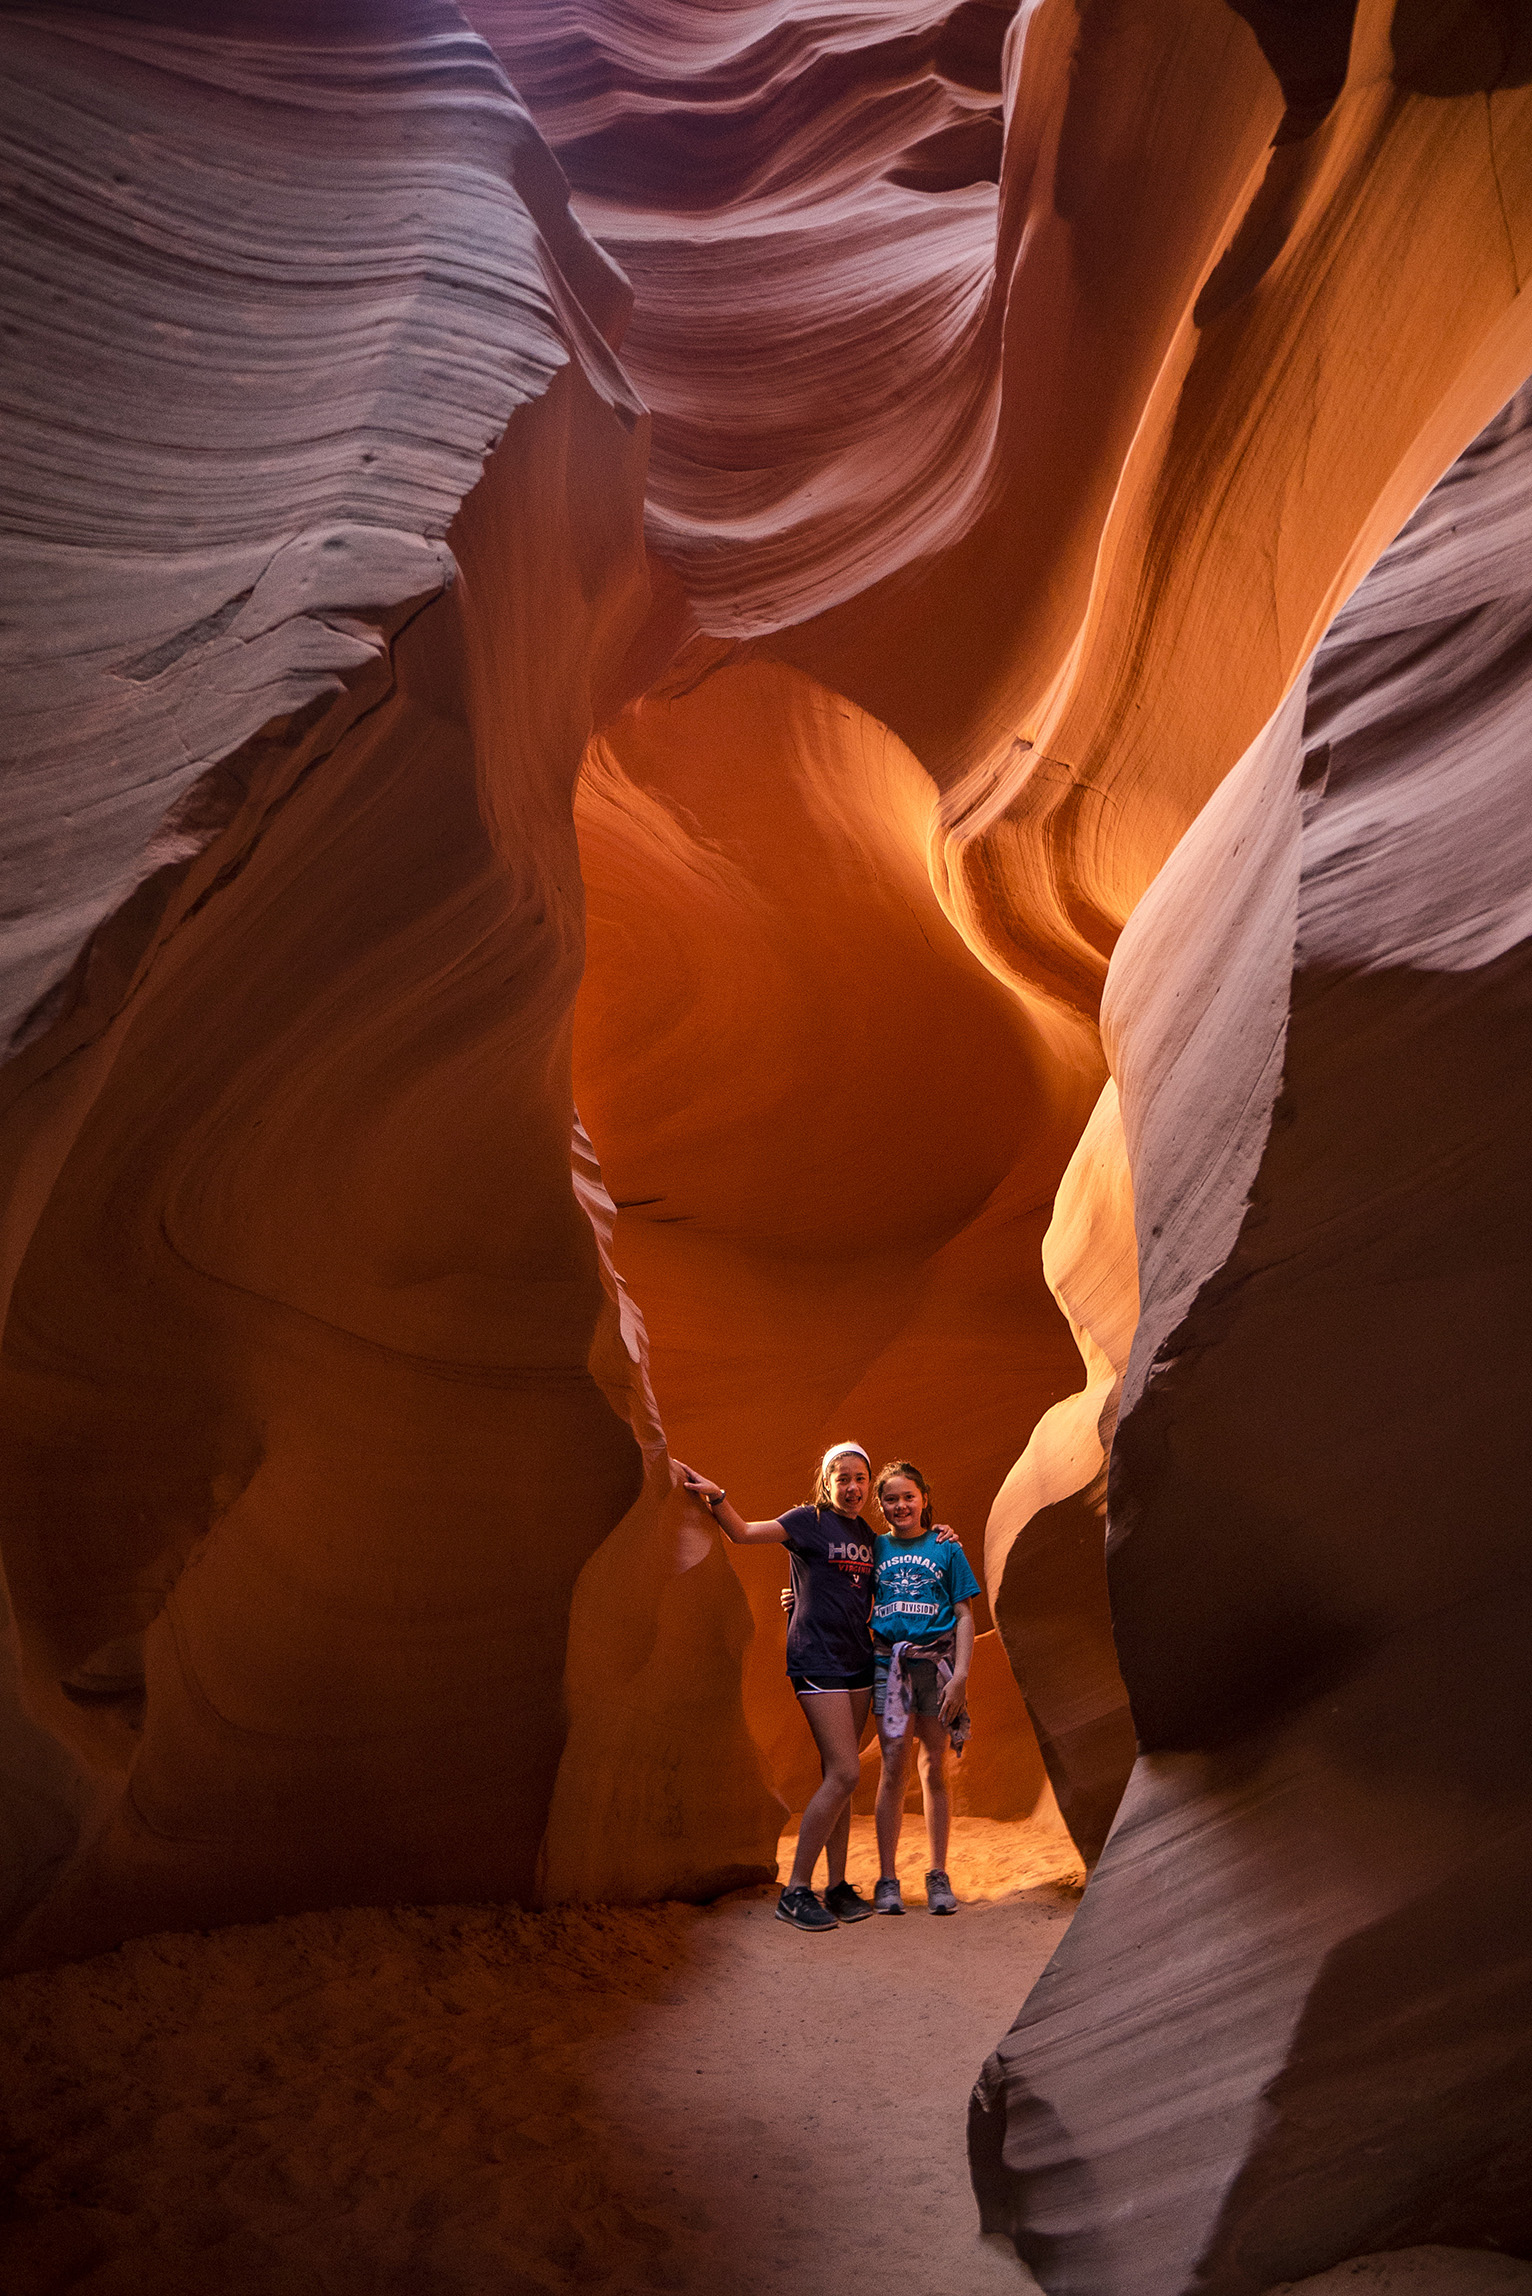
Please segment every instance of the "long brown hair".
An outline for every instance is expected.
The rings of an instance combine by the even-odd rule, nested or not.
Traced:
[[[929,1485],[923,1473],[909,1460],[897,1460],[884,1464],[874,1480],[873,1489],[881,1510],[882,1491],[886,1482],[896,1476],[905,1477],[914,1482],[922,1494],[924,1502],[920,1519],[921,1528],[927,1530],[933,1527],[933,1504]]]

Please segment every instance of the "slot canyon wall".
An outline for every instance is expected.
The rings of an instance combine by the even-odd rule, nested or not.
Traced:
[[[980,2080],[970,2137],[980,2208],[1056,2291],[1245,2294],[1369,2249],[1433,2241],[1527,2251],[1525,1340],[1527,552],[1532,503],[1532,47],[1501,0],[971,0],[638,5],[638,0],[248,0],[222,15],[151,0],[7,16],[4,139],[22,227],[13,237],[4,979],[4,1915],[12,1964],[91,1951],[136,1932],[351,1901],[702,1897],[764,1877],[811,1771],[781,1670],[780,1557],[730,1556],[676,1490],[671,1452],[718,1473],[747,1512],[779,1512],[837,1432],[922,1460],[987,1579],[970,1807],[1021,1816],[1049,1784],[1095,1874],[1067,1941]]]
[[[1102,1008],[1133,1173],[1144,1299],[1129,1358],[1108,1357],[1091,1397],[1121,1395],[1108,1480],[1110,1613],[1142,1751],[1076,1925],[978,2085],[970,2143],[987,2223],[1011,2233],[1051,2287],[1259,2291],[1351,2254],[1424,2242],[1528,2252],[1532,1975],[1520,1911],[1529,1879],[1525,1349],[1484,1349],[1485,1334],[1515,1326],[1528,1246],[1516,1220],[1527,1092],[1529,843],[1520,799],[1528,726],[1532,389],[1523,390],[1459,460],[1340,614],[1293,693],[1184,838],[1119,939]],[[1473,1363],[1449,1412],[1441,1407],[1443,1366]]]

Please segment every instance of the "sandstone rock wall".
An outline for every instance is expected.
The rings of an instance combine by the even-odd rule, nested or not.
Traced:
[[[98,373],[116,431],[143,443],[85,474],[98,526],[160,512],[160,558],[140,548],[133,584],[85,532],[66,531],[70,567],[117,606],[91,610],[105,658],[35,679],[46,722],[25,732],[23,789],[51,807],[51,869],[27,881],[51,921],[93,885],[90,922],[132,883],[6,1073],[17,1273],[2,1377],[9,1474],[4,1550],[26,1665],[13,1793],[16,1900],[43,1898],[15,1952],[76,1951],[138,1927],[364,1897],[531,1894],[566,1733],[567,1623],[582,1566],[616,1534],[603,1570],[623,1609],[623,1654],[605,1653],[607,1694],[649,1660],[672,1579],[705,1650],[710,1744],[632,1699],[628,1715],[665,1803],[613,1836],[593,1781],[549,1835],[550,1888],[572,1869],[593,1895],[707,1887],[770,1867],[777,1814],[742,1726],[736,1669],[747,1615],[732,1578],[675,1524],[669,1469],[571,1173],[570,1022],[584,923],[570,797],[596,705],[649,605],[639,534],[645,425],[598,329],[621,322],[621,285],[563,208],[557,175],[489,53],[448,10],[237,37],[63,20],[23,39],[36,113],[75,165],[82,210],[127,215],[92,270],[54,272],[87,319],[108,299],[140,318],[106,343]],[[86,133],[122,66],[136,151],[158,157],[159,241],[137,219],[114,145]],[[160,308],[179,310],[192,404],[162,407]],[[206,350],[272,343],[260,414]],[[268,319],[204,249],[243,231],[243,260],[276,300]],[[345,280],[354,333],[319,341],[315,280]],[[271,645],[250,627],[269,564],[324,569],[273,597]],[[194,628],[124,688],[119,656],[193,613]],[[192,495],[193,420],[233,458]],[[222,547],[243,484],[274,530]],[[575,1681],[571,1775],[601,1767]],[[102,805],[144,753],[160,777],[127,809]],[[38,646],[55,643],[47,563],[36,565]],[[370,299],[357,245],[365,225],[387,254]],[[155,449],[183,500],[165,506],[144,473]],[[135,1660],[148,1685],[141,1739],[133,1728]],[[271,192],[245,195],[230,145]],[[242,714],[211,705],[237,670]],[[714,1841],[718,1765],[731,1788]]]
[[[996,1498],[988,1523],[985,1562],[992,1607],[1018,1682],[1024,1690],[1061,1811],[1088,1863],[1098,1858],[1132,1768],[1135,1750],[1132,1720],[1115,1653],[1105,1566],[1107,1464],[1139,1308],[1132,1186],[1116,1083],[1109,1080],[1066,1169],[1042,1251],[1042,1266],[1074,1333],[1087,1375],[1086,1387],[1045,1413]]]
[[[730,7],[254,0],[213,27],[180,0],[12,16],[7,137],[23,196],[13,299],[28,345],[7,566],[16,595],[0,1163],[6,1176],[4,1818],[13,1955],[76,1952],[136,1928],[357,1897],[701,1895],[758,1872],[812,1768],[780,1678],[779,1561],[730,1562],[673,1493],[667,1441],[717,1467],[752,1511],[794,1499],[823,1437],[919,1456],[974,1548],[985,1512],[993,1613],[1077,1840],[1094,1857],[1142,1748],[1070,1942],[989,2069],[974,2136],[980,2194],[1055,2289],[1251,2291],[1390,2244],[1519,2245],[1524,1859],[1521,1260],[1527,405],[1491,421],[1532,367],[1532,61],[1521,16],[1491,0],[1280,9],[1207,0]],[[996,1687],[1013,1755],[981,1792],[1009,1812],[1040,1785],[1024,1724]]]
[[[972,2154],[987,2221],[1010,2230],[1050,2287],[1256,2292],[1350,2253],[1421,2243],[1527,2250],[1529,1972],[1518,1908],[1528,1887],[1525,1475],[1524,1165],[1531,856],[1522,804],[1532,609],[1522,537],[1532,508],[1532,393],[1524,392],[1460,459],[1338,617],[1306,677],[1179,846],[1117,946],[1104,1015],[1133,1164],[1144,1299],[1111,1460],[1108,1557],[1113,1623],[1142,1753],[1078,1921],[975,2093]]]

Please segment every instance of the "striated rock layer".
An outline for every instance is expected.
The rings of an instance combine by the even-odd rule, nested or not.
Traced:
[[[1524,1186],[1532,1017],[1532,835],[1521,794],[1532,691],[1532,608],[1524,541],[1532,515],[1532,389],[1462,456],[1338,617],[1309,672],[1179,846],[1117,946],[1103,1015],[1133,1166],[1143,1300],[1111,1458],[1108,1568],[1116,1641],[1143,1752],[1077,1924],[979,2083],[970,2142],[982,2206],[1056,2289],[1198,2289],[1247,2296],[1352,2252],[1422,2243],[1532,2248],[1532,1976],[1521,1909],[1532,1881],[1525,1510]]]
[[[613,274],[562,208],[557,176],[490,54],[448,9],[323,24],[298,44],[63,20],[22,38],[40,121],[74,157],[82,203],[111,210],[117,151],[85,133],[120,67],[162,146],[160,250],[140,223],[98,251],[114,300],[154,332],[157,294],[183,313],[205,430],[234,413],[197,297],[240,296],[235,273],[206,271],[205,236],[247,231],[250,265],[278,293],[294,224],[245,201],[230,146],[306,212],[305,261],[350,279],[367,219],[389,244],[387,273],[357,310],[358,345],[398,397],[326,404],[311,330],[259,378],[273,409],[237,464],[274,533],[220,556],[234,479],[186,501],[139,560],[113,643],[200,618],[122,694],[103,667],[36,683],[50,717],[24,754],[23,793],[69,766],[87,824],[133,762],[121,723],[152,753],[173,726],[176,767],[97,839],[101,869],[56,837],[36,896],[109,901],[141,878],[54,999],[63,1008],[5,1072],[16,1273],[0,1388],[8,1458],[5,1560],[21,1632],[8,1823],[12,1909],[42,1897],[14,1951],[74,1951],[134,1929],[355,1898],[534,1895],[539,1885],[600,1895],[706,1891],[768,1871],[779,1816],[743,1728],[737,1673],[748,1617],[732,1574],[679,1521],[643,1375],[642,1321],[624,1313],[571,1180],[570,1014],[583,948],[571,791],[597,704],[649,602],[638,528],[646,434],[599,329],[622,316]],[[140,515],[151,444],[184,488],[189,447],[149,391],[160,364],[119,328],[100,376],[143,455],[93,479],[97,525]],[[616,1784],[585,1681],[631,1685],[632,1752]],[[682,1612],[709,1735],[648,1665]],[[78,578],[118,597],[122,574],[70,531]],[[438,216],[452,259],[405,233],[398,202]],[[619,1639],[576,1593],[597,1555]],[[96,311],[104,273],[63,269],[63,294]],[[143,825],[171,799],[187,829],[142,850]],[[245,713],[190,717],[238,671]],[[272,648],[245,626],[271,584]],[[306,590],[250,569],[324,567]],[[451,588],[417,611],[390,606],[451,576]],[[605,1825],[603,1795],[622,1792],[626,1832]],[[230,300],[230,340],[249,335],[249,302]],[[131,1729],[134,1677],[148,1701],[141,1739]],[[474,412],[447,423],[459,375]],[[323,475],[341,457],[357,504]]]

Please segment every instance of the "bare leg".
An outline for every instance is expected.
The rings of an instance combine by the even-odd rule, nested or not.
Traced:
[[[902,1828],[903,1807],[912,1734],[908,1728],[897,1740],[880,1735],[882,1769],[876,1803],[876,1829],[882,1879],[890,1879],[896,1876],[896,1856]]]
[[[851,1807],[849,1798],[827,1837],[825,1847],[827,1870],[826,1883],[831,1889],[845,1880],[850,1828]]]
[[[839,1872],[832,1851],[830,1861],[831,1882],[844,1878],[846,1847],[849,1836],[849,1804],[860,1775],[860,1740],[870,1700],[870,1691],[807,1694],[799,1701],[817,1744],[824,1778],[803,1813],[789,1887],[812,1887],[812,1875],[820,1854],[828,1845],[835,1830],[840,1827]]]
[[[945,1872],[950,1834],[950,1799],[945,1768],[945,1758],[949,1740],[944,1726],[936,1716],[920,1715],[912,1718],[913,1726],[919,1731],[921,1783],[932,1871]]]
[[[849,1798],[826,1839],[827,1887],[832,1888],[845,1880],[851,1816],[851,1803]],[[858,1783],[860,1778],[860,1750],[871,1700],[871,1691],[850,1693],[853,1721],[856,1725],[858,1750]]]

